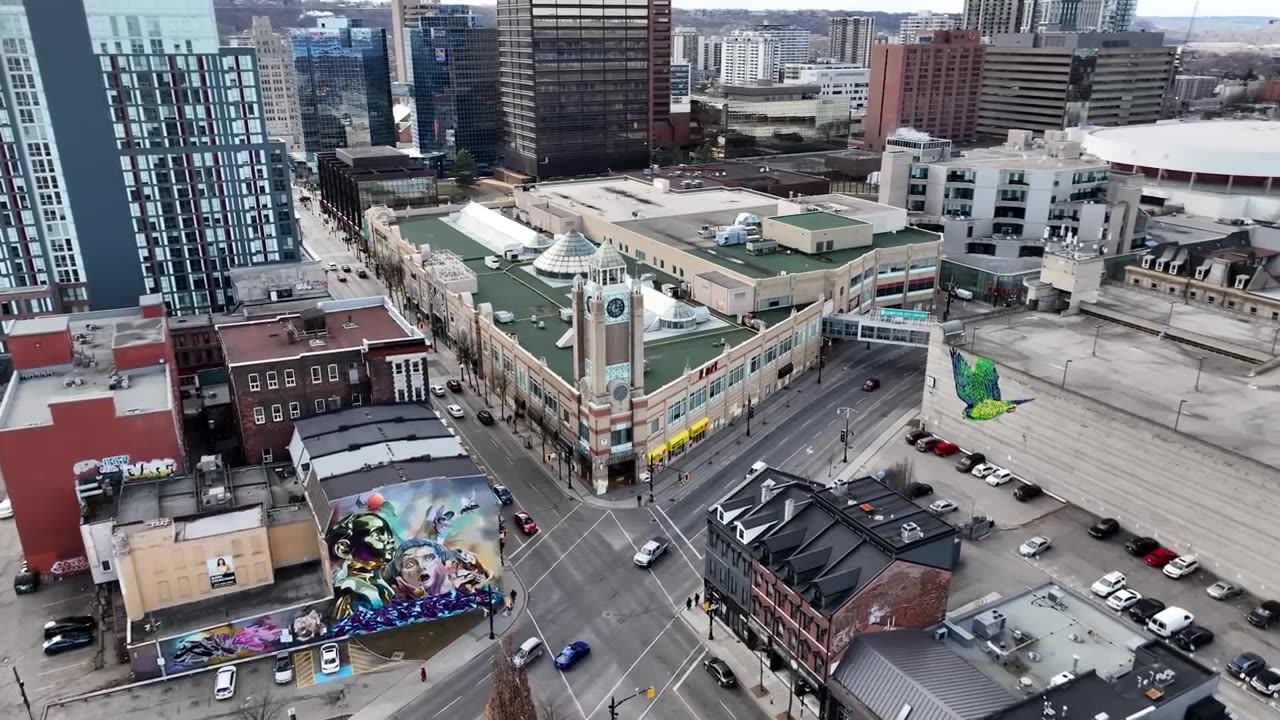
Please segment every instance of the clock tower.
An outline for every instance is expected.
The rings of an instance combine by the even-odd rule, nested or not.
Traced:
[[[629,276],[624,258],[612,246],[604,245],[590,259],[587,278],[577,277],[572,291],[574,375],[582,398],[578,451],[590,466],[589,473],[598,493],[606,491],[609,478],[635,477],[635,463],[632,445],[632,405],[643,393],[644,360],[643,355],[644,316],[643,299],[640,283]]]

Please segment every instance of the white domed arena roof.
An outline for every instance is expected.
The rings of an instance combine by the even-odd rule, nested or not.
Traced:
[[[1280,123],[1271,121],[1235,120],[1216,120],[1212,121],[1173,122],[1095,129],[1085,136],[1083,146],[1087,152],[1111,163],[1201,174],[1246,177],[1280,177]]]
[[[591,260],[598,248],[581,233],[574,230],[557,237],[555,242],[533,261],[533,267],[538,274],[556,278],[571,278],[577,275],[586,275],[590,267]]]

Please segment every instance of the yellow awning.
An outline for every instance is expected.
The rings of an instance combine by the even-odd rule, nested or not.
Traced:
[[[669,438],[668,439],[667,444],[672,450],[687,442],[690,434],[688,430],[684,430]]]
[[[650,461],[656,461],[666,454],[667,450],[667,445],[663,443],[650,450],[647,456]]]
[[[704,417],[691,425],[689,429],[690,436],[695,436],[704,432],[708,429],[710,422],[709,417]]]

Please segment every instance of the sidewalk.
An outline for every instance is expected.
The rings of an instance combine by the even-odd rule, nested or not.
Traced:
[[[902,434],[907,425],[919,413],[919,408],[913,408],[903,413],[899,420],[887,429],[836,476],[835,481],[845,481],[857,477],[862,477],[884,469],[880,467],[868,467],[868,463],[890,442],[896,437]]]
[[[427,681],[420,680],[420,663],[404,663],[404,676],[380,694],[367,700],[361,709],[351,716],[351,720],[384,720],[408,704],[416,697],[445,682],[459,669],[467,665],[490,648],[501,642],[501,638],[515,626],[528,600],[528,591],[515,569],[509,565],[504,565],[503,589],[508,595],[513,588],[518,592],[516,605],[509,615],[497,614],[494,618],[494,632],[497,639],[489,640],[489,624],[484,621],[426,661]]]
[[[786,720],[789,701],[791,705],[791,717],[797,720],[805,717],[818,718],[819,704],[817,699],[810,695],[803,698],[791,695],[788,684],[790,674],[789,670],[771,671],[766,662],[762,663],[762,654],[751,651],[719,618],[714,619],[714,640],[708,640],[708,615],[696,605],[692,610],[679,610],[680,616],[694,631],[699,633],[703,644],[711,654],[726,662],[737,678],[742,691],[748,693],[769,717]]]

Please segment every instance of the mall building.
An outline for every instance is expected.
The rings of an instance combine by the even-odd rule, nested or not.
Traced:
[[[870,314],[874,308],[928,309],[932,303],[940,236],[908,227],[905,210],[838,194],[786,199],[740,188],[675,189],[667,179],[610,178],[540,184],[517,190],[514,205],[499,209],[472,203],[458,212],[373,208],[366,214],[369,250],[378,263],[401,263],[406,313],[432,329],[435,341],[450,344],[487,384],[495,405],[524,418],[549,441],[547,463],[564,462],[599,495],[667,464],[679,469],[679,455],[729,424],[748,421],[752,407],[816,365],[824,315]]]

